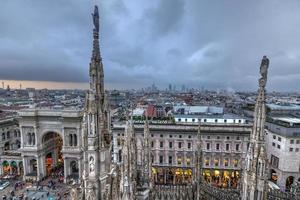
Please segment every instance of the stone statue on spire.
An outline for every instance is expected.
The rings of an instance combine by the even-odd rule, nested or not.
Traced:
[[[93,20],[94,26],[95,27],[94,30],[98,32],[99,32],[99,17],[98,6],[96,5],[95,4],[94,13],[92,13]]]
[[[267,80],[267,76],[269,64],[269,59],[265,56],[263,56],[263,58],[261,62],[260,71],[261,77],[259,81],[259,86],[261,87],[265,87],[266,85]]]

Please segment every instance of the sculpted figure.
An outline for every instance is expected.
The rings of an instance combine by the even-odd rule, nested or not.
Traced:
[[[98,8],[99,7],[95,6],[94,13],[92,14],[94,26],[95,26],[95,29],[98,33],[99,29],[99,17]]]
[[[263,57],[260,68],[260,72],[261,76],[265,79],[267,78],[267,72],[269,65],[269,59],[265,56],[263,56]]]
[[[90,184],[91,189],[88,190],[87,195],[87,200],[96,200],[96,197],[94,189]]]
[[[72,188],[70,193],[71,197],[71,200],[78,200],[78,196],[77,189],[76,188]]]
[[[95,168],[94,160],[94,156],[93,158],[91,155],[89,164],[90,168],[90,172],[94,172]]]

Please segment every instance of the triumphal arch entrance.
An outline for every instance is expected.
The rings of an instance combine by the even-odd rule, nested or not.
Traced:
[[[36,109],[27,109],[19,112],[19,122],[21,133],[21,147],[20,149],[22,157],[22,161],[24,164],[24,179],[40,180],[48,176],[60,176],[66,182],[71,179],[78,180],[81,175],[81,170],[83,166],[83,156],[81,147],[82,127],[82,118],[83,114],[81,110],[68,110],[44,109]]]

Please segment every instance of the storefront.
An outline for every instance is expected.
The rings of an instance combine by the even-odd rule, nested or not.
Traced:
[[[206,181],[217,187],[228,188],[237,188],[239,179],[240,179],[240,173],[239,171],[231,170],[219,170],[205,169],[203,172],[203,176]]]
[[[0,175],[22,175],[23,173],[23,166],[22,161],[16,161],[4,160],[3,162],[2,160],[1,166],[2,164],[2,169],[0,171]]]
[[[152,176],[153,174],[155,184],[179,185],[192,183],[193,173],[191,168],[184,168],[166,167],[153,167],[152,170]]]

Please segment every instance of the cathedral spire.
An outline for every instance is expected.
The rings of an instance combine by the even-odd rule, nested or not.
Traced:
[[[99,96],[99,99],[102,106],[104,99],[104,76],[102,60],[100,52],[99,41],[99,15],[98,8],[99,7],[95,6],[94,11],[94,13],[92,13],[93,22],[94,26],[93,31],[93,47],[91,60],[90,65],[90,90],[91,90],[96,93],[97,96]]]
[[[148,115],[146,115],[146,118],[144,126],[144,135],[143,156],[143,168],[144,166],[143,173],[143,181],[144,187],[150,187],[151,167],[151,154],[150,137],[150,132],[149,128]]]
[[[109,140],[109,128],[108,124],[109,120],[109,114],[105,100],[103,74],[103,68],[99,45],[99,15],[98,8],[96,5],[92,17],[94,26],[93,31],[93,48],[89,70],[90,80],[90,88],[87,93],[86,96],[85,106],[83,120],[83,139],[84,143],[83,152],[83,168],[85,173],[84,182],[85,189],[84,192],[86,199],[102,199],[106,187],[104,185],[106,181],[100,181],[99,177],[106,177],[109,172],[110,155]]]
[[[269,64],[269,59],[264,55],[261,62],[260,71],[261,77],[259,80],[259,86],[258,95],[255,106],[254,119],[253,127],[248,150],[246,156],[246,168],[244,172],[243,183],[242,200],[263,200],[266,190],[266,179],[267,161],[265,139],[265,131],[264,129],[266,117],[265,100],[266,102],[265,92],[265,88],[267,81],[267,76]]]
[[[133,121],[132,119],[126,121],[124,142],[122,148],[122,157],[121,184],[122,182],[121,189],[122,193],[121,198],[122,200],[133,199],[136,193],[136,181],[137,159],[136,154],[137,156],[136,140]]]

